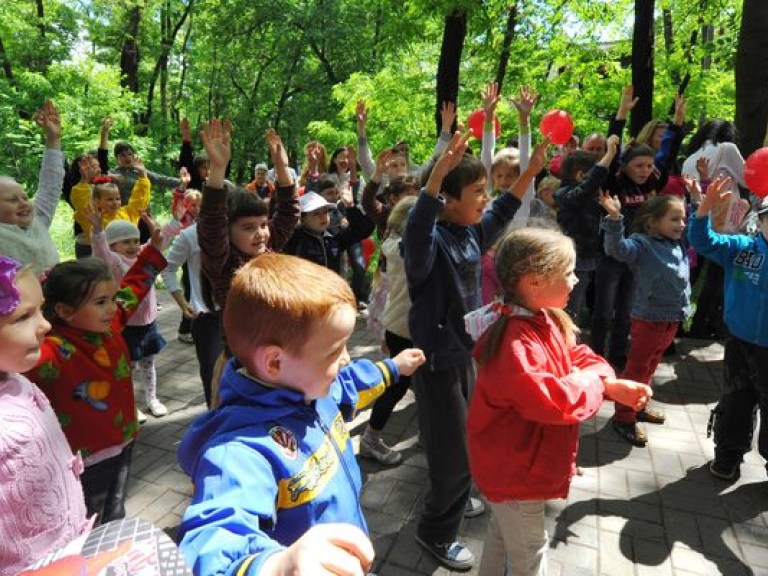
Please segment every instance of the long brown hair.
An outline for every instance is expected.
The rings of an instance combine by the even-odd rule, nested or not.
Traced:
[[[498,241],[495,254],[495,272],[502,287],[504,303],[523,305],[516,293],[516,289],[522,276],[530,274],[546,277],[564,273],[572,265],[575,255],[573,241],[557,230],[548,228],[530,227],[509,231]],[[478,361],[482,364],[495,356],[500,346],[508,317],[503,313],[480,340],[481,350]],[[548,308],[547,312],[552,316],[569,344],[574,344],[578,329],[566,312],[560,309]]]

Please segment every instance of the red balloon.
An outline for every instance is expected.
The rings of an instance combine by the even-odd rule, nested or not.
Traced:
[[[483,127],[485,120],[485,111],[482,109],[477,109],[470,114],[467,120],[467,123],[476,138],[482,139]],[[500,135],[501,131],[500,122],[497,116],[494,113],[494,131],[497,139]]]
[[[768,196],[768,147],[764,147],[752,153],[746,160],[744,170],[744,179],[746,184],[753,193],[761,198]]]
[[[548,137],[553,144],[560,145],[566,144],[573,134],[574,128],[574,122],[567,112],[560,110],[552,110],[544,115],[540,123],[540,131],[544,136]]]

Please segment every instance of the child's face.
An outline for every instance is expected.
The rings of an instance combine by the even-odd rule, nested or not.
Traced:
[[[629,161],[624,167],[624,172],[630,180],[639,185],[644,184],[649,178],[653,172],[654,166],[652,157],[638,156]]]
[[[349,168],[349,156],[347,151],[343,149],[343,151],[336,155],[333,161],[339,174],[344,174]]]
[[[523,303],[530,310],[537,311],[543,308],[555,308],[562,309],[567,305],[571,292],[578,282],[575,272],[575,256],[572,256],[562,271],[545,277],[528,274],[521,279],[518,292]],[[535,279],[535,283],[529,280]]]
[[[0,180],[0,223],[16,225],[22,228],[26,228],[31,224],[33,217],[33,206],[22,186],[12,178],[2,177]]]
[[[661,141],[666,129],[666,125],[660,125],[655,128],[653,133],[650,139],[649,144],[654,150],[659,150],[661,146]]]
[[[280,382],[293,389],[303,392],[307,400],[313,400],[327,396],[331,385],[341,368],[349,363],[350,359],[346,346],[348,340],[355,326],[356,312],[351,306],[345,304],[337,307],[326,317],[316,322],[300,353],[294,354],[284,351],[280,369]]]
[[[129,149],[125,149],[120,152],[116,157],[117,163],[120,168],[129,168],[133,167],[134,161],[135,156],[133,151]]]
[[[33,274],[28,272],[23,272],[16,277],[15,284],[20,296],[20,302],[14,311],[9,315],[0,317],[0,372],[11,372],[22,373],[34,368],[40,356],[40,348],[46,333],[52,328],[42,315],[43,294],[39,283]]]
[[[404,176],[407,174],[407,162],[405,156],[401,155],[395,155],[388,161],[386,168],[387,176],[391,179]]]
[[[334,204],[338,203],[340,197],[340,193],[339,188],[335,186],[331,187],[321,190],[320,194],[325,200]]]
[[[115,299],[118,289],[118,284],[113,280],[99,281],[94,285],[87,299],[75,310],[64,304],[56,304],[56,314],[70,326],[86,332],[104,333],[109,330],[117,309]]]
[[[111,186],[101,190],[96,200],[96,206],[99,212],[104,215],[117,213],[121,206],[121,200],[119,190],[116,186]]]
[[[201,200],[198,198],[192,198],[188,199],[185,199],[184,204],[185,209],[187,213],[191,215],[193,218],[197,218],[199,216],[201,205]]]
[[[519,169],[515,166],[508,163],[502,163],[493,170],[492,174],[494,189],[504,192],[509,190],[520,175]]]
[[[141,247],[140,244],[140,239],[136,238],[121,240],[109,245],[111,250],[121,255],[132,259],[137,257]]]
[[[199,177],[202,181],[206,181],[208,179],[210,171],[210,162],[202,162],[197,168]]]
[[[490,200],[486,190],[486,178],[483,177],[475,182],[466,186],[462,189],[460,199],[447,197],[446,204],[443,210],[442,215],[443,219],[454,224],[466,226],[472,225],[478,223],[482,218],[485,208]]]
[[[233,245],[243,253],[249,256],[255,256],[260,255],[266,252],[270,235],[267,216],[250,216],[237,219],[230,227],[230,240]]]
[[[539,198],[548,206],[551,208],[555,208],[555,203],[553,198],[554,190],[548,186],[544,186],[538,190],[538,194]]]
[[[302,225],[315,234],[323,234],[328,228],[330,224],[330,210],[327,206],[308,213],[302,214],[301,219]]]
[[[660,218],[651,222],[652,232],[671,240],[681,240],[686,226],[686,217],[685,210],[682,204],[676,202],[670,205],[666,213]]]

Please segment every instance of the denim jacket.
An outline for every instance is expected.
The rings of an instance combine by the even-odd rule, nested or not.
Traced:
[[[625,240],[623,220],[612,220],[604,217],[600,228],[604,231],[604,247],[606,254],[617,260],[627,263],[634,274],[635,284],[631,317],[652,321],[681,321],[690,313],[690,295],[689,266],[687,252],[681,242],[637,232]]]

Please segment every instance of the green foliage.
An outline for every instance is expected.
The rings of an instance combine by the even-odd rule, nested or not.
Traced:
[[[479,106],[478,91],[496,75],[509,10],[515,4],[517,19],[504,86],[504,96],[514,95],[519,85],[530,84],[542,95],[532,119],[534,127],[545,110],[557,107],[571,112],[581,135],[603,129],[615,110],[621,89],[632,77],[627,65],[631,50],[633,0],[529,0],[525,2],[454,0],[318,0],[81,0],[45,0],[45,21],[38,21],[34,1],[5,0],[0,33],[13,74],[12,80],[0,70],[0,170],[18,178],[34,191],[42,138],[29,119],[45,98],[53,98],[62,111],[65,149],[69,157],[97,146],[100,123],[107,114],[115,120],[110,140],[130,140],[151,170],[173,174],[179,144],[178,119],[187,115],[196,134],[203,122],[214,116],[229,116],[234,127],[232,180],[248,180],[254,164],[268,159],[263,137],[266,127],[277,126],[295,164],[301,163],[304,143],[314,137],[331,149],[356,142],[354,104],[362,97],[370,107],[368,133],[374,153],[403,138],[409,142],[415,160],[425,160],[434,148],[435,76],[445,15],[462,10],[469,16],[458,100],[460,122]],[[732,118],[734,106],[733,64],[741,7],[731,0],[657,0],[655,116],[666,117],[680,78],[691,74],[686,94],[691,119],[718,116]],[[138,6],[141,16],[136,42],[139,48],[139,91],[134,94],[120,86],[120,58],[132,10]],[[166,76],[153,74],[164,47],[160,41],[177,23],[191,2],[191,14],[168,41],[170,50]],[[515,109],[505,100],[498,108],[504,140],[518,132]],[[673,40],[667,48],[660,16],[663,9],[671,11]],[[701,28],[711,23],[715,40],[705,45]],[[155,78],[152,116],[147,119],[149,84]]]

